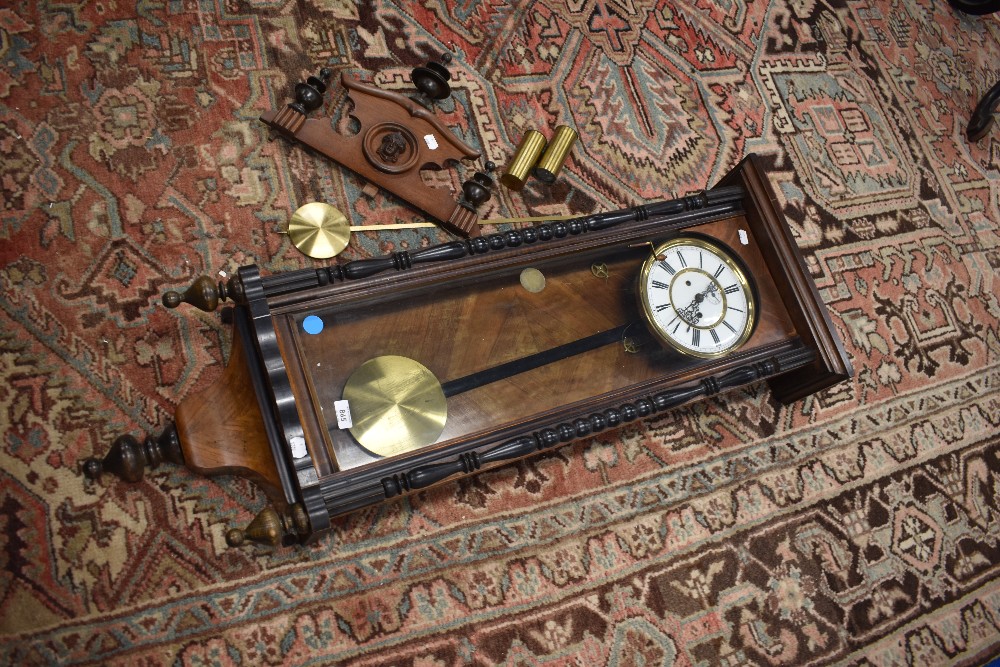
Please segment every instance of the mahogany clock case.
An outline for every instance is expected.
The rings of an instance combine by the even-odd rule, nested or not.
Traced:
[[[278,340],[296,398],[309,398],[299,409],[311,455],[321,478],[409,452],[406,446],[381,445],[378,456],[359,444],[347,429],[338,428],[335,405],[350,377],[366,360],[389,355],[416,359],[448,387],[471,386],[458,392],[447,389],[447,421],[434,447],[442,450],[514,436],[521,431],[584,415],[626,388],[647,387],[666,376],[680,374],[700,363],[654,341],[646,330],[637,302],[636,278],[651,248],[644,237],[623,243],[598,244],[544,257],[545,249],[515,257],[494,258],[491,267],[438,284],[432,276],[386,281],[370,291],[340,290],[309,303],[275,307],[274,314]],[[750,239],[737,255],[752,266],[763,309],[751,345],[756,348],[783,343],[795,335],[769,275]],[[533,357],[545,359],[547,350],[563,350],[606,333],[609,343],[519,372],[511,377],[480,385],[479,379],[495,368]],[[742,219],[728,217],[684,229],[685,233],[710,237],[733,248]],[[524,269],[542,272],[545,288],[533,293],[521,285],[519,278]],[[305,325],[311,317],[323,329],[310,334]],[[396,442],[407,442],[402,432]]]
[[[223,378],[203,395],[183,400],[175,415],[176,427],[145,447],[147,463],[166,456],[204,474],[235,473],[250,476],[267,491],[275,505],[265,540],[283,543],[310,540],[330,530],[330,518],[417,489],[584,437],[728,388],[766,378],[777,400],[790,402],[850,377],[850,364],[758,163],[750,155],[710,192],[743,192],[725,203],[698,207],[712,198],[690,198],[683,212],[645,217],[647,209],[638,206],[632,219],[610,226],[575,224],[515,231],[376,260],[363,260],[343,266],[262,277],[254,266],[241,268],[236,283],[213,292],[207,282],[185,299],[213,309],[219,297],[235,299],[233,353]],[[645,326],[637,296],[637,276],[652,246],[679,235],[706,238],[727,250],[743,267],[753,287],[757,310],[753,333],[738,350],[721,358],[692,358],[657,342]],[[416,360],[441,382],[447,395],[447,413],[440,436],[433,442],[394,449],[364,447],[335,417],[349,377],[367,361],[387,355]],[[523,271],[541,272],[545,288],[521,284]]]

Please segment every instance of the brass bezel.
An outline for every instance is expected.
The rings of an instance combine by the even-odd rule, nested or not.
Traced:
[[[755,327],[757,314],[756,295],[753,284],[732,251],[718,243],[693,236],[678,236],[654,247],[650,255],[643,264],[639,273],[637,295],[640,308],[648,328],[658,341],[686,356],[704,359],[713,359],[729,355],[738,349],[749,340]],[[747,301],[747,321],[743,331],[732,345],[718,352],[704,353],[689,349],[664,333],[656,323],[650,304],[648,289],[648,277],[657,259],[679,244],[698,247],[711,253],[726,265],[734,273]]]

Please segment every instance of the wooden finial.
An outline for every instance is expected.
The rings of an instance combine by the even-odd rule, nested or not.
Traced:
[[[171,422],[158,437],[148,436],[142,444],[130,434],[123,435],[116,439],[107,454],[102,458],[88,458],[82,463],[83,473],[89,479],[96,480],[105,472],[109,472],[128,482],[138,482],[143,479],[146,467],[155,468],[165,460],[180,465],[184,465],[184,459],[175,427]]]
[[[187,303],[207,312],[213,312],[218,306],[220,302],[227,299],[240,300],[242,293],[242,285],[237,275],[230,278],[228,282],[215,281],[208,276],[202,276],[196,279],[192,285],[182,293],[175,291],[167,291],[161,299],[165,307],[173,309],[177,307],[182,303]]]
[[[246,541],[274,547],[291,544],[299,541],[310,532],[309,521],[301,505],[291,505],[287,513],[278,512],[273,506],[268,506],[261,510],[245,529],[233,528],[227,531],[226,538],[227,544],[232,547],[242,546]]]

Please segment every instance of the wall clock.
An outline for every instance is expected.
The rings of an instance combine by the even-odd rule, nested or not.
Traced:
[[[851,366],[755,156],[749,156],[714,188],[696,195],[333,266],[262,276],[256,266],[245,266],[226,284],[201,278],[184,293],[170,292],[163,299],[168,308],[186,302],[210,311],[231,300],[234,329],[231,360],[220,380],[205,392],[180,402],[173,422],[157,437],[120,436],[106,456],[84,463],[89,478],[108,470],[132,482],[142,479],[144,469],[168,459],[203,474],[235,473],[253,478],[273,501],[246,529],[230,529],[226,539],[234,546],[248,540],[273,544],[305,542],[330,532],[333,517],[582,438],[735,387],[766,379],[776,399],[789,403],[851,377]]]

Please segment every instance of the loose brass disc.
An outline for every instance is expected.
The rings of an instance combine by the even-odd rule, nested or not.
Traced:
[[[348,244],[350,236],[350,225],[345,215],[334,206],[319,201],[300,206],[294,213],[289,223],[287,232],[293,245],[304,254],[315,259],[328,259],[340,253]]]
[[[546,282],[544,274],[536,268],[526,268],[521,273],[519,277],[520,285],[530,293],[537,293],[542,291],[545,287]]]
[[[374,358],[361,365],[348,379],[342,396],[348,401],[353,422],[350,432],[362,447],[376,455],[386,457],[415,450],[435,442],[440,436],[447,420],[447,403],[441,384],[431,371],[418,362],[402,356],[388,355]]]

